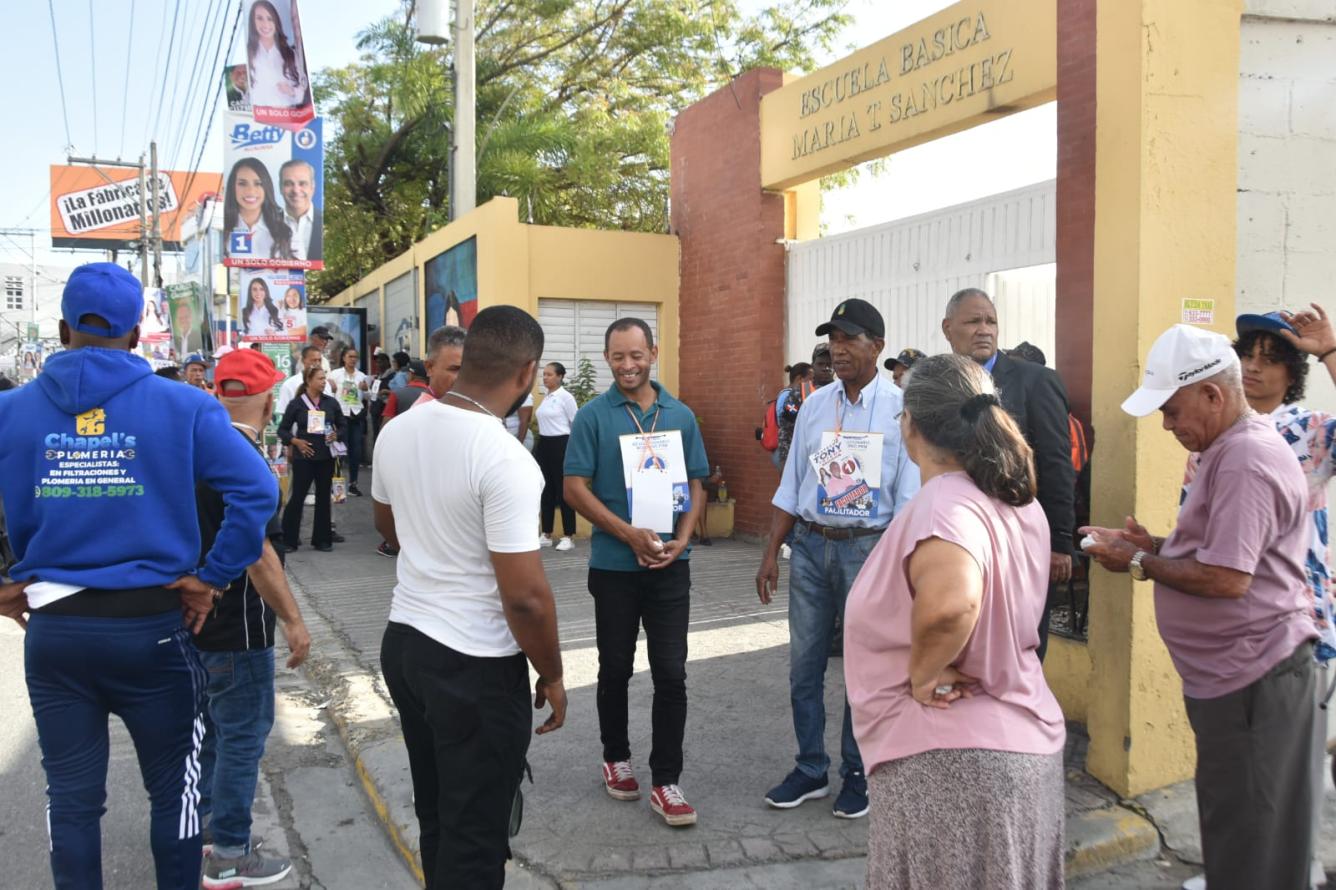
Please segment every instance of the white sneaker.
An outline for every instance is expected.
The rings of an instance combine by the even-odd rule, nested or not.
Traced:
[[[304,502],[304,506],[314,506],[316,501],[315,496],[312,492],[305,497]]]
[[[540,547],[549,547],[553,546],[553,542],[551,537],[546,534],[540,534]]]
[[[1207,890],[1206,877],[1203,873],[1202,875],[1197,875],[1184,881],[1181,886],[1182,890]]]
[[[572,539],[568,536],[566,536],[561,538],[555,547],[555,550],[560,551],[569,551],[575,548]]]
[[[780,553],[782,559],[787,560],[791,559],[791,547],[786,544],[781,544]]]

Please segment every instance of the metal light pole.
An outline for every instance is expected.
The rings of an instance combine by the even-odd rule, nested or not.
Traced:
[[[455,97],[455,112],[452,130],[451,192],[452,220],[469,213],[476,207],[476,155],[475,124],[476,116],[475,87],[476,83],[474,49],[474,0],[455,0],[455,17],[452,28],[455,44],[453,73]],[[449,39],[446,28],[447,0],[419,0],[417,7],[417,40],[430,45],[442,45]]]

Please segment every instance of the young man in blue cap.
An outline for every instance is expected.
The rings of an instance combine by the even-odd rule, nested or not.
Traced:
[[[774,497],[770,537],[755,584],[760,602],[769,604],[778,585],[778,557],[782,541],[793,533],[788,612],[790,635],[790,695],[797,750],[795,768],[764,796],[768,806],[786,810],[829,795],[824,679],[832,644],[851,584],[891,520],[919,489],[919,475],[901,441],[898,417],[903,405],[901,390],[878,372],[877,359],[885,347],[883,317],[873,305],[858,298],[839,303],[829,321],[816,329],[816,336],[828,336],[836,381],[808,395],[796,421],[790,454]],[[840,773],[843,784],[832,810],[836,818],[859,819],[868,812],[867,783],[847,701],[844,697]]]
[[[57,889],[102,887],[100,829],[109,753],[108,714],[120,715],[134,742],[151,806],[151,841],[159,889],[194,890],[199,886],[201,853],[197,762],[204,732],[201,709],[206,679],[191,637],[221,597],[221,589],[260,557],[264,526],[277,506],[277,491],[265,460],[236,436],[219,402],[199,390],[157,377],[135,349],[143,301],[141,284],[114,263],[94,263],[74,270],[63,292],[60,337],[67,350],[51,356],[34,384],[0,395],[0,422],[7,444],[0,452],[0,492],[18,561],[10,572],[16,583],[0,586],[0,614],[27,625],[26,676],[47,781],[50,858]],[[227,510],[213,545],[202,560],[194,484],[203,480],[221,494]]]

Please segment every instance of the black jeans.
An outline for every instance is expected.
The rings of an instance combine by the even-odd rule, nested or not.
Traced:
[[[654,691],[652,707],[652,748],[649,759],[653,785],[678,784],[683,764],[683,742],[687,710],[686,671],[690,581],[689,561],[680,560],[665,569],[630,572],[589,569],[588,587],[595,600],[596,633],[599,662],[597,705],[605,761],[624,761],[631,756],[628,732],[628,684],[631,677],[638,634],[643,621]]]
[[[346,459],[348,480],[350,485],[356,485],[358,481],[359,469],[365,448],[366,428],[366,410],[347,417],[347,444],[348,453]]]
[[[294,547],[300,544],[300,530],[304,500],[313,483],[315,487],[314,524],[311,543],[315,546],[332,545],[331,490],[335,461],[331,458],[320,460],[309,460],[294,458],[291,462],[291,485],[288,502],[283,512],[282,523],[284,543]]]
[[[541,498],[541,526],[544,534],[551,535],[554,529],[556,508],[561,507],[563,533],[568,537],[574,534],[576,526],[575,510],[566,504],[563,491],[564,477],[564,462],[569,436],[541,436],[536,445],[533,454],[543,474],[545,485]]]
[[[529,697],[527,663],[523,654],[492,658],[468,656],[442,644],[406,625],[390,622],[382,639],[381,664],[387,687],[399,713],[409,761],[420,833],[420,848],[427,890],[454,888],[502,888],[509,849],[509,819],[531,737],[532,713]]]

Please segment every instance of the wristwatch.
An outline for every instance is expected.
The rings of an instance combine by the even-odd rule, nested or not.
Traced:
[[[1132,578],[1137,581],[1145,581],[1149,579],[1145,569],[1142,564],[1143,558],[1148,555],[1146,551],[1138,550],[1129,562],[1129,572]]]

